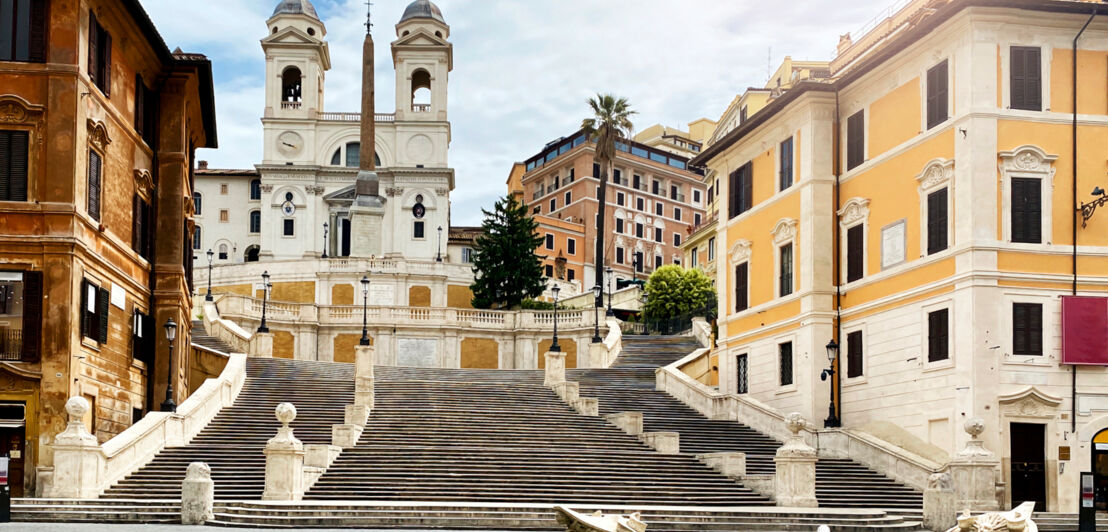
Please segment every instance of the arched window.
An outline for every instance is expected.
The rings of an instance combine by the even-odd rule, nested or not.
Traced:
[[[202,194],[199,192],[193,192],[194,207],[195,215],[198,216],[202,214]]]
[[[250,183],[250,200],[261,200],[261,186],[260,179],[253,179]]]
[[[252,210],[249,215],[249,233],[260,233],[261,221],[261,216],[259,210]]]
[[[202,246],[202,232],[200,226],[195,226],[193,233],[193,250],[200,250]]]
[[[221,243],[218,248],[218,260],[228,260],[228,247],[226,243]]]
[[[260,247],[256,245],[250,245],[246,250],[244,254],[244,262],[257,262],[259,254]]]
[[[412,75],[412,83],[411,87],[412,93],[412,111],[417,112],[426,112],[430,111],[431,105],[431,78],[429,73],[423,69],[416,69]]]
[[[295,67],[289,67],[282,73],[282,93],[281,98],[282,102],[300,102],[302,94],[301,71]]]
[[[338,166],[343,165],[344,159],[346,167],[356,168],[360,166],[360,141],[348,142],[344,147],[338,148],[333,154],[330,164],[334,166]],[[380,168],[381,162],[379,155],[375,153],[374,158],[375,166]],[[345,150],[345,158],[342,151]]]

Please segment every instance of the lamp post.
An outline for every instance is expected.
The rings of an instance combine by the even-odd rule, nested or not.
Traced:
[[[829,414],[824,423],[825,427],[831,428],[840,426],[841,422],[836,413],[835,388],[835,383],[834,378],[836,373],[834,365],[838,356],[839,346],[833,338],[826,346],[827,355],[829,362],[829,368],[822,371],[821,376],[821,380],[826,380],[831,379],[830,385]]]
[[[438,248],[436,256],[436,262],[442,262],[441,249],[441,240],[443,228],[440,225],[437,229],[438,233]]]
[[[600,343],[602,340],[599,334],[599,310],[602,291],[601,285],[597,284],[592,287],[596,304],[594,304],[594,335],[592,339],[592,343]]]
[[[561,350],[558,343],[557,330],[558,303],[560,288],[555,284],[551,289],[554,296],[553,332],[552,343],[550,347],[550,351],[555,352],[560,352]]]
[[[614,272],[610,266],[605,269],[607,283],[608,299],[607,305],[606,316],[615,316],[611,306],[612,300],[612,286],[614,278]]]
[[[173,365],[173,346],[176,334],[177,325],[171,316],[164,325],[169,347],[169,352],[167,374],[167,380],[166,397],[161,406],[162,412],[175,412],[177,407],[173,397],[174,366]]]
[[[324,245],[322,254],[320,258],[328,258],[327,252],[328,246],[329,248],[328,233],[329,226],[328,222],[323,222],[323,233]]]
[[[1082,215],[1082,228],[1085,228],[1089,219],[1091,218],[1098,207],[1103,206],[1108,202],[1108,194],[1105,190],[1098,186],[1095,186],[1091,194],[1097,198],[1087,203],[1082,203],[1078,209]]]
[[[634,253],[632,256],[632,273],[633,281],[637,281],[637,268],[639,267],[638,260],[638,253]]]
[[[208,268],[207,291],[205,297],[205,301],[213,301],[211,289],[212,269],[214,252],[210,249],[206,252],[208,263]]]
[[[367,323],[367,306],[369,285],[370,281],[367,276],[364,276],[360,281],[362,287],[363,297],[363,323],[362,336],[359,342],[359,345],[366,346],[370,345],[370,341],[368,336]]]
[[[266,322],[266,312],[269,289],[271,285],[269,281],[270,277],[267,270],[262,273],[263,283],[263,304],[261,322],[256,332],[263,333],[268,333],[269,331]]]

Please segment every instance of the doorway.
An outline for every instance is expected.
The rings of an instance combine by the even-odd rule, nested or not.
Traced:
[[[8,481],[12,497],[24,497],[24,487],[26,451],[25,446],[25,402],[2,402],[0,406],[0,456],[5,456],[9,458],[8,471]]]
[[[1094,476],[1094,506],[1097,511],[1108,511],[1108,429],[1103,429],[1093,437],[1092,462],[1092,468]]]
[[[351,238],[351,230],[350,219],[345,218],[341,220],[340,256],[346,257],[350,256]]]
[[[1046,511],[1045,428],[1045,424],[1027,423],[1010,423],[1011,467],[1010,471],[1012,504],[1017,505],[1027,501],[1035,501],[1035,512]]]

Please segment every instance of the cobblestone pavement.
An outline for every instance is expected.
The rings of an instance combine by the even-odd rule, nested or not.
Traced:
[[[0,523],[0,531],[7,532],[148,532],[201,532],[221,529],[209,527],[203,528],[194,526],[172,525],[137,524],[70,523]],[[314,532],[350,532],[350,529],[296,529]],[[416,530],[406,529],[405,532],[452,532],[444,529],[426,530]],[[287,532],[290,529],[270,529],[252,528],[251,531],[274,532],[278,531]],[[358,529],[362,532],[387,532],[379,529]]]

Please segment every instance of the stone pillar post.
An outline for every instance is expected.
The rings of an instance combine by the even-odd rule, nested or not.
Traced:
[[[364,258],[373,256],[380,257],[382,253],[382,228],[384,213],[383,205],[371,204],[364,205],[356,203],[349,208],[351,223],[351,256]]]
[[[602,342],[598,343],[590,343],[588,349],[589,356],[588,361],[588,367],[595,368],[606,368],[610,366],[608,359],[608,350],[606,345]]]
[[[805,443],[799,433],[806,423],[799,413],[793,412],[786,417],[786,426],[793,434],[777,451],[775,457],[776,470],[775,483],[775,499],[778,506],[793,507],[818,507],[818,502],[815,495],[815,469],[818,451]]]
[[[948,473],[936,473],[929,476],[927,488],[924,493],[923,520],[922,524],[925,529],[937,532],[943,532],[952,528],[957,524],[957,513],[955,495],[952,487],[951,478]]]
[[[182,484],[181,501],[181,524],[186,525],[203,525],[206,521],[213,520],[214,484],[212,480],[210,467],[204,462],[193,462],[188,466],[185,479]]]
[[[550,352],[545,353],[545,366],[544,385],[549,387],[564,383],[566,382],[565,352]]]
[[[275,410],[276,417],[282,424],[276,436],[269,440],[264,450],[266,458],[265,485],[262,500],[286,500],[297,501],[303,497],[303,466],[305,454],[303,444],[293,435],[293,431],[289,425],[296,418],[296,408],[290,403],[280,403]]]
[[[374,346],[365,346],[359,345],[355,347],[355,405],[372,409],[374,402],[374,367],[376,360],[376,350]],[[365,424],[363,419],[361,424]]]
[[[96,437],[87,430],[81,418],[90,410],[90,403],[82,397],[76,396],[68,399],[65,406],[69,419],[66,429],[55,437],[55,442],[51,445],[54,455],[54,477],[45,496],[51,498],[95,499],[99,496],[99,483],[104,471],[104,457]]]
[[[642,412],[628,411],[618,413],[605,415],[605,418],[611,423],[630,435],[639,436],[643,433],[643,416]]]
[[[249,356],[267,358],[272,358],[273,346],[273,333],[261,333],[255,332],[253,336],[250,340],[249,349]]]
[[[999,510],[996,491],[1000,461],[995,454],[984,448],[983,443],[978,437],[984,430],[984,421],[978,417],[965,422],[964,429],[971,437],[965,448],[957,453],[949,463],[948,469],[953,482],[957,508],[968,509],[976,511],[992,511]]]

